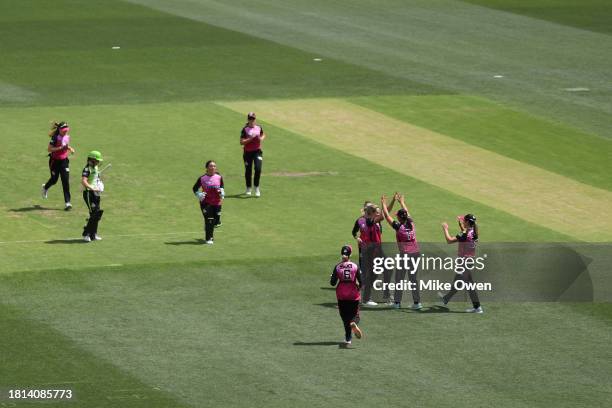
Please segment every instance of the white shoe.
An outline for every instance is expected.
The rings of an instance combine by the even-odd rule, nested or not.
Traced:
[[[94,240],[102,240],[102,237],[96,234],[95,233]]]
[[[247,188],[245,194],[245,195],[250,196],[251,196],[251,188]]]
[[[259,187],[255,187],[255,195],[256,197],[260,197],[261,195],[261,193]]]
[[[370,300],[366,302],[365,301],[364,305],[369,306],[378,306],[378,303],[375,302],[371,300]]]
[[[411,309],[414,310],[421,310],[423,307],[421,303],[415,304],[414,303],[411,305]]]
[[[350,341],[343,340],[343,341],[340,345],[340,347],[347,348],[350,346],[351,346],[352,342]]]
[[[470,308],[466,309],[466,313],[475,313],[480,314],[484,313],[484,312],[481,306],[477,307],[479,308]]]
[[[213,245],[214,243],[212,239],[211,240],[207,240],[205,243],[209,245]]]
[[[70,202],[66,202],[68,203],[65,203],[65,209],[63,210],[67,211],[70,211],[72,208],[72,206]]]
[[[81,238],[83,238],[83,241],[87,242],[91,242],[91,240],[90,236],[86,235],[85,235]]]
[[[45,184],[43,184],[41,188],[41,194],[43,199],[47,199],[48,197],[48,190],[44,188]]]

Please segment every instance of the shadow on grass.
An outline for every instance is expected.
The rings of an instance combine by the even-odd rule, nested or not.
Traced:
[[[337,302],[329,302],[325,303],[317,303],[313,305],[315,305],[330,308],[337,308],[338,306]]]
[[[81,238],[76,238],[72,239],[62,239],[45,241],[44,243],[47,244],[83,244],[87,243]]]
[[[181,245],[201,245],[205,244],[206,241],[203,239],[195,239],[191,240],[185,241],[165,242],[166,245],[176,245],[174,246]]]
[[[238,193],[240,194],[225,195],[225,199],[229,199],[227,198],[234,199],[244,199],[259,198],[254,195],[247,195],[243,193]]]
[[[320,287],[321,290],[334,290],[335,292],[335,287],[329,286],[327,287]]]
[[[43,207],[39,205],[32,205],[34,206],[18,208],[10,209],[7,211],[14,212],[22,212],[41,211],[63,211],[63,209],[57,208],[51,208]]]
[[[441,306],[436,305],[425,308],[419,310],[403,309],[401,310],[410,313],[420,313],[424,314],[431,313],[458,313],[465,314],[465,312],[463,311],[451,310],[448,308]]]
[[[321,341],[319,342],[294,342],[293,345],[296,346],[337,346],[341,343],[337,341]]]

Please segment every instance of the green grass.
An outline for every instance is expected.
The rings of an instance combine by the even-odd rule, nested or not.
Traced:
[[[238,141],[243,116],[213,104],[176,104],[50,108],[0,109],[0,121],[9,127],[20,127],[27,137],[6,141],[7,151],[22,150],[27,153],[3,157],[4,165],[14,176],[10,183],[0,187],[4,201],[1,205],[2,241],[39,241],[43,242],[0,244],[0,250],[8,259],[0,271],[38,269],[43,258],[46,264],[78,267],[86,259],[95,259],[95,265],[122,263],[160,262],[254,256],[261,257],[285,255],[296,248],[305,248],[316,254],[335,252],[338,245],[351,240],[350,231],[364,199],[378,200],[380,194],[401,190],[410,196],[412,210],[419,223],[419,239],[438,241],[442,236],[439,223],[467,210],[478,214],[482,221],[483,234],[494,241],[517,241],[568,240],[565,236],[372,163],[315,143],[302,136],[263,124],[270,136],[265,149],[265,171],[294,173],[318,171],[328,175],[304,177],[266,176],[263,186],[264,198],[260,200],[230,197],[224,204],[224,225],[218,233],[219,247],[214,249],[191,245],[202,236],[202,216],[190,188],[203,171],[203,163],[210,158],[217,160],[220,172],[224,175],[228,197],[243,192],[241,156]],[[48,177],[46,159],[42,152],[47,141],[42,125],[50,118],[58,115],[63,118],[77,118],[73,123],[73,142],[78,154],[71,160],[74,209],[72,213],[63,213],[60,184],[50,190],[48,202],[39,198],[39,187]],[[86,151],[99,149],[113,166],[106,177],[106,191],[101,202],[105,212],[100,231],[110,239],[95,246],[84,246],[64,241],[79,237],[87,213],[77,184]]]
[[[609,393],[610,359],[609,330],[612,308],[588,305],[571,306],[554,304],[515,305],[489,304],[486,315],[475,317],[451,313],[413,313],[406,311],[363,311],[362,316],[365,341],[357,341],[354,350],[341,351],[335,344],[341,332],[341,323],[333,304],[334,292],[327,289],[328,269],[335,256],[319,257],[293,257],[259,262],[235,261],[204,265],[200,263],[172,266],[146,264],[116,269],[84,269],[80,271],[45,271],[3,278],[0,293],[11,310],[27,310],[27,320],[16,311],[2,323],[12,334],[32,326],[37,336],[20,340],[19,336],[5,336],[9,350],[25,342],[28,349],[42,343],[53,350],[55,357],[44,357],[52,367],[74,366],[55,379],[59,382],[77,378],[84,382],[71,385],[77,394],[86,402],[99,382],[97,406],[113,406],[114,387],[135,388],[135,396],[127,395],[120,406],[130,406],[145,397],[149,406],[176,406],[172,398],[188,406],[235,406],[247,403],[252,406],[355,406],[355,401],[346,397],[347,389],[360,390],[359,407],[382,401],[393,406],[408,402],[420,406],[435,406],[453,401],[457,406],[492,404],[501,407],[599,405]],[[46,377],[39,370],[39,352],[28,356],[7,354],[0,373],[19,384]],[[384,378],[374,389],[368,388],[373,377]],[[458,302],[452,311],[464,306]]]
[[[461,95],[414,96],[400,96],[355,98],[350,101],[397,119],[447,135],[519,161],[524,162],[602,189],[612,190],[612,179],[608,176],[612,171],[612,143],[606,140],[557,123],[552,123],[537,117],[512,110],[501,104],[496,104],[484,99]]]
[[[605,33],[612,33],[612,4],[606,0],[539,0],[535,1],[531,0],[463,0],[467,2],[505,11],[512,13],[522,14],[527,16],[562,24],[584,29]]]
[[[0,91],[4,82],[18,88],[0,97],[0,105],[70,105],[182,101],[277,97],[403,93],[421,93],[443,92],[439,88],[378,73],[369,69],[327,58],[323,64],[312,61],[317,55],[231,31],[119,1],[112,0],[103,2],[91,2],[86,5],[63,2],[30,1],[20,7],[11,7],[9,1],[0,6],[3,24],[3,39],[0,49],[3,55],[0,65]],[[112,46],[121,46],[120,50],[112,50]]]
[[[612,136],[612,92],[609,68],[612,64],[612,37],[606,34],[574,28],[455,0],[382,0],[338,1],[316,0],[305,2],[296,0],[278,1],[227,0],[222,2],[211,0],[129,0],[172,14],[265,39],[311,53],[371,69],[392,76],[430,85],[457,93],[483,96],[523,112],[537,115],[606,138]],[[609,9],[604,9],[598,21],[612,21]],[[565,88],[586,87],[589,92],[570,92]],[[591,15],[598,12],[587,3],[583,10]],[[497,74],[505,75],[503,79],[494,79]]]
[[[337,348],[343,330],[327,280],[341,245],[353,239],[349,234],[362,202],[398,190],[407,193],[421,241],[442,242],[440,222],[469,211],[478,214],[483,241],[570,241],[571,237],[360,158],[317,143],[299,132],[290,132],[260,118],[267,133],[261,199],[244,199],[241,150],[237,140],[245,115],[219,106],[218,101],[336,97],[609,191],[612,180],[606,158],[609,125],[608,36],[449,0],[301,2],[110,0],[106,2],[12,0],[0,2],[0,129],[2,133],[0,206],[0,393],[10,388],[73,388],[76,402],[48,406],[94,407],[214,407],[447,406],[550,407],[603,406],[611,394],[610,303],[486,303],[484,316],[454,313],[467,307],[460,295],[448,313],[436,313],[428,298],[425,313],[379,309],[362,311],[362,325],[367,337],[348,351]],[[47,202],[39,198],[39,187],[47,178],[47,125],[53,119],[70,121],[76,154],[71,160],[74,211],[62,212],[61,186],[54,186]],[[86,215],[77,183],[87,150],[99,149],[114,167],[107,174],[99,242],[84,244],[78,240]],[[214,247],[202,245],[202,216],[190,190],[206,159],[216,159],[228,193]],[[591,274],[597,299],[611,300],[605,259],[594,259],[598,274]],[[559,90],[579,83],[594,90],[582,96]],[[507,83],[484,79],[504,68]],[[13,405],[1,394],[0,407]],[[394,240],[390,228],[385,227],[385,238]],[[18,407],[42,405],[19,401]],[[392,152],[409,157],[409,149]]]

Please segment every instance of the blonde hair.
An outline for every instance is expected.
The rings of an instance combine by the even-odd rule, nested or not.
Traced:
[[[48,134],[50,138],[51,138],[59,134],[59,127],[61,122],[53,121],[51,123],[51,128],[49,133]]]

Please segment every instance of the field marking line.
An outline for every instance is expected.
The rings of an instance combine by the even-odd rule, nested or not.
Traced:
[[[178,232],[156,233],[151,233],[129,234],[108,235],[104,235],[109,238],[126,237],[151,236],[161,236],[178,235],[195,234],[197,233],[201,235],[202,231],[193,231],[189,232]],[[56,238],[40,240],[31,240],[9,241],[0,241],[0,245],[3,244],[34,243],[36,243],[52,241],[60,239],[61,240],[78,240],[83,237],[71,237],[69,238]]]
[[[584,184],[569,178],[470,144],[436,132],[401,121],[342,99],[330,98],[217,102],[219,105],[240,113],[256,110],[262,121],[301,135],[327,146],[370,161],[469,199],[503,211],[533,223],[584,241],[612,241],[612,192]],[[441,214],[442,219],[451,215]]]

